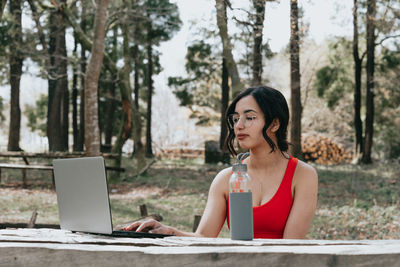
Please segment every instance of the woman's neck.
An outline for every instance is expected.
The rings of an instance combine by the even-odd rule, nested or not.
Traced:
[[[271,154],[271,149],[268,144],[268,149],[263,148],[255,149],[251,149],[249,158],[247,162],[250,168],[255,169],[261,169],[259,168],[266,169],[275,168],[280,165],[279,163],[284,160],[286,160],[286,158],[284,157],[279,149],[275,148],[275,149]]]

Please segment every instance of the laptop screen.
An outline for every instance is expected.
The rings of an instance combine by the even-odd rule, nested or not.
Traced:
[[[60,228],[66,230],[87,232],[108,234],[112,234],[112,224],[105,167],[105,163],[103,157],[88,157],[84,158],[56,159],[53,161],[55,185],[56,189],[60,223]]]

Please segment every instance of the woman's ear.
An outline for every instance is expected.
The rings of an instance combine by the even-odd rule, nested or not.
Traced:
[[[270,126],[271,133],[272,131],[273,133],[277,132],[280,126],[280,123],[278,118],[275,118],[272,122]]]

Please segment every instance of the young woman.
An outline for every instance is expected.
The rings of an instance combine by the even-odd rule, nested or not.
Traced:
[[[231,154],[236,155],[235,140],[242,150],[247,150],[251,153],[244,161],[247,165],[248,173],[251,178],[251,184],[253,200],[253,212],[254,238],[283,238],[292,239],[305,238],[313,218],[317,203],[318,181],[317,174],[313,167],[288,155],[287,129],[289,118],[289,111],[287,103],[283,95],[277,90],[267,87],[247,88],[236,97],[228,108],[226,115],[226,119],[229,126],[229,133],[226,144]],[[211,185],[205,210],[200,223],[195,233],[184,232],[172,227],[164,225],[154,220],[138,221],[125,228],[125,230],[144,231],[183,236],[217,237],[225,221],[229,216],[228,211],[229,191],[228,182],[232,172],[231,166],[219,172],[213,181]]]

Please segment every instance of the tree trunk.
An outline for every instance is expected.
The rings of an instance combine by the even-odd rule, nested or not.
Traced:
[[[68,80],[68,76],[67,71],[68,73],[67,51],[66,47],[65,38],[64,39],[64,46],[63,51],[64,55],[63,57],[61,70],[62,70],[64,74],[62,75],[65,76],[61,79],[62,93],[63,91],[62,101],[63,99],[61,112],[62,112],[61,132],[62,148],[63,151],[68,151],[69,147],[69,95]]]
[[[4,13],[4,10],[7,0],[0,0],[0,21],[1,21],[3,13]]]
[[[132,123],[128,120],[132,117],[126,113],[131,110],[131,103],[128,98],[130,94],[125,82],[124,79],[118,78],[117,82],[119,87],[122,101],[122,109],[125,116],[122,117],[121,125],[121,129],[118,136],[116,141],[111,152],[118,153],[123,145],[123,141],[127,136],[123,136],[125,132],[123,127],[129,125]],[[68,6],[64,6],[63,11],[66,19],[70,24],[75,31],[78,39],[80,43],[85,50],[91,50],[93,45],[90,39],[86,35],[79,25],[75,22],[74,16]],[[124,72],[119,69],[114,61],[113,61],[111,56],[105,51],[103,60],[106,68],[113,74],[117,77],[124,77]]]
[[[8,144],[8,151],[20,151],[21,149],[19,145],[20,137],[20,124],[21,120],[20,101],[19,102],[20,94],[20,78],[21,80],[23,61],[22,54],[18,48],[19,48],[22,43],[21,8],[21,1],[19,0],[10,1],[10,12],[12,15],[14,21],[12,27],[10,31],[12,40],[11,46],[14,46],[10,50],[9,62],[10,66],[10,85],[11,89],[10,118],[10,122]]]
[[[139,72],[140,68],[139,49],[138,45],[140,32],[139,31],[139,26],[135,25],[134,33],[135,39],[135,43],[133,51],[134,57],[134,64],[135,68],[134,75],[134,93],[135,97],[134,101],[134,105],[136,112],[133,117],[134,133],[133,137],[134,141],[134,153],[138,158],[143,158],[145,153],[143,144],[142,140],[142,123],[139,106]]]
[[[49,151],[63,151],[68,150],[68,88],[67,65],[67,60],[65,34],[65,27],[64,20],[62,16],[61,10],[55,10],[50,15],[50,27],[51,31],[50,36],[50,45],[49,49],[50,59],[48,106],[47,134],[49,142]]]
[[[229,100],[229,77],[225,62],[225,59],[223,59],[222,64],[222,82],[221,86],[222,90],[221,105],[221,122],[220,120],[221,126],[221,130],[219,143],[221,151],[224,151],[224,146],[227,135],[227,131],[228,131],[226,122],[225,118],[225,114],[228,106]]]
[[[357,10],[358,0],[354,0],[353,17],[353,55],[355,67],[354,68],[355,81],[354,94],[354,101],[353,105],[354,109],[354,119],[355,135],[354,154],[354,158],[358,159],[361,155],[363,150],[362,125],[360,110],[361,110],[361,87],[362,65],[362,60],[359,56],[358,45],[358,31]]]
[[[81,44],[80,65],[80,82],[81,86],[80,87],[80,91],[79,124],[78,144],[77,147],[78,151],[84,151],[85,133],[85,100],[84,102],[85,96],[85,76],[87,63],[86,50],[90,50]],[[80,27],[85,34],[86,30],[86,5],[85,1],[81,1],[82,6],[81,11],[81,18]],[[76,34],[78,39],[78,34]],[[75,34],[76,32],[74,28]]]
[[[107,63],[110,68],[110,71],[116,73],[119,77],[119,84],[122,103],[121,125],[120,130],[113,148],[112,151],[120,155],[116,162],[118,167],[121,163],[122,147],[126,141],[130,137],[132,130],[132,102],[131,95],[132,89],[131,89],[129,76],[130,72],[130,65],[129,42],[129,36],[128,25],[122,25],[123,43],[124,63],[124,67],[122,71],[118,70],[113,62],[109,62]]]
[[[300,75],[299,44],[298,14],[298,7],[297,0],[291,0],[291,13],[290,17],[291,25],[290,50],[290,59],[291,99],[291,121],[290,130],[291,142],[293,146],[291,151],[292,155],[299,158],[303,158],[301,147],[301,124],[302,112],[300,84]]]
[[[122,117],[121,122],[122,122],[119,134],[117,138],[116,144],[114,146],[113,151],[121,155],[123,145],[126,141],[131,136],[132,128],[132,104],[131,93],[132,91],[130,83],[130,76],[131,68],[130,70],[131,63],[129,49],[129,26],[126,24],[122,26],[123,40],[124,66],[123,70],[119,79],[123,78],[121,83],[125,86],[121,88],[122,108]],[[118,165],[121,163],[117,161]]]
[[[106,115],[105,113],[106,119],[106,123],[104,133],[105,138],[104,139],[104,152],[111,152],[112,144],[112,140],[114,124],[114,116],[116,105],[115,100],[116,82],[118,78],[115,74],[110,73],[111,78],[111,82],[110,82],[108,87],[109,91],[109,98],[108,96],[106,102],[107,100]],[[118,44],[117,40],[118,36],[118,28],[114,27],[113,31],[112,54],[113,60],[116,61],[117,59],[117,49]]]
[[[232,84],[232,97],[234,97],[245,88],[241,81],[240,78],[236,63],[234,60],[232,52],[232,47],[230,39],[228,35],[227,20],[226,9],[226,5],[224,0],[216,0],[217,23],[219,30],[219,34],[221,38],[223,49],[223,57],[225,58],[228,71]]]
[[[256,11],[256,18],[255,23],[253,27],[253,37],[254,41],[253,48],[253,75],[252,86],[262,85],[262,52],[263,26],[265,14],[265,0],[253,0],[253,5]]]
[[[78,108],[77,104],[78,94],[78,87],[77,89],[78,83],[78,71],[77,64],[73,63],[72,69],[73,69],[72,93],[72,112],[73,110],[72,116],[73,136],[73,151],[79,151],[78,142],[79,137],[78,116]],[[74,57],[77,57],[77,47],[78,43],[75,37],[74,40],[74,48],[73,53]]]
[[[147,83],[148,88],[147,89],[148,92],[147,97],[147,113],[146,120],[147,118],[146,131],[146,157],[150,158],[154,156],[153,154],[152,147],[151,126],[152,112],[151,107],[152,109],[152,94],[153,86],[152,75],[153,71],[152,54],[152,46],[150,42],[151,41],[147,41],[149,42],[147,46],[147,56],[148,60]]]
[[[225,57],[223,55],[222,62],[222,69],[221,96],[221,130],[220,134],[219,147],[223,154],[224,152],[225,154],[225,143],[227,135],[228,130],[227,128],[227,124],[225,118],[226,111],[228,107],[229,101],[229,73],[227,68],[226,61]],[[223,10],[224,18],[225,22],[223,23],[227,24],[226,7],[226,2],[224,2]]]
[[[63,29],[64,29],[62,49],[63,55],[61,63],[62,65],[61,70],[62,68],[62,78],[61,80],[63,96],[62,99],[62,117],[61,128],[63,147],[64,152],[69,150],[69,112],[70,108],[69,104],[70,102],[68,73],[68,59],[66,43],[65,34],[66,27],[64,18],[62,18]],[[66,0],[63,0],[62,3],[64,6],[66,4]],[[60,16],[62,17],[62,12],[60,12]]]
[[[366,70],[367,82],[366,105],[366,115],[365,136],[364,149],[362,158],[362,162],[368,164],[372,162],[371,157],[372,148],[373,140],[373,134],[374,130],[373,126],[374,122],[374,61],[375,39],[375,26],[376,4],[376,0],[368,0],[367,3],[367,63]]]
[[[103,60],[104,50],[105,25],[107,13],[108,0],[96,0],[96,11],[94,23],[94,31],[93,44],[91,52],[91,56],[87,67],[85,83],[85,139],[86,155],[91,156],[100,155],[100,141],[98,121],[98,82]]]
[[[59,91],[62,90],[61,82],[62,75],[66,75],[66,58],[62,59],[66,55],[65,40],[65,28],[63,25],[63,21],[58,11],[52,11],[49,18],[50,32],[50,37],[49,44],[47,44],[46,39],[35,4],[32,0],[28,0],[36,24],[40,42],[45,56],[45,67],[48,78],[48,103],[47,126],[47,135],[49,143],[49,150],[52,151],[64,150],[63,145],[61,141],[62,131],[60,128],[61,116],[61,112],[60,108],[63,94]],[[67,86],[66,82],[63,83]]]
[[[80,100],[79,125],[78,146],[77,144],[78,151],[84,151],[85,133],[85,100],[84,102],[85,96],[85,79],[86,67],[87,63],[86,50],[85,48],[81,47],[81,54],[80,58],[81,62],[80,67],[81,71],[80,80],[81,87],[80,85]]]
[[[105,115],[107,119],[104,131],[104,148],[105,146],[104,152],[111,152],[112,144],[112,140],[114,124],[114,112],[116,107],[115,98],[116,85],[115,81],[116,77],[112,75],[113,76],[111,76],[113,80],[110,84],[109,91],[109,98],[107,98],[107,104],[106,113]]]
[[[54,100],[59,100],[60,97],[55,97],[56,89],[56,74],[54,68],[54,58],[53,54],[55,53],[56,47],[56,36],[53,34],[57,32],[57,26],[58,24],[55,18],[57,16],[57,12],[51,11],[49,18],[49,26],[50,30],[49,39],[49,49],[48,49],[50,60],[50,64],[48,72],[48,98],[47,121],[47,129],[46,129],[49,145],[49,151],[55,151],[54,146],[55,141],[53,137],[54,137],[54,132],[59,130],[58,125],[53,124],[59,123],[60,119],[56,117],[56,121],[54,122],[54,119],[51,119],[51,115],[53,112],[53,116],[59,115],[59,112],[53,111],[54,107],[56,111],[59,104]]]

